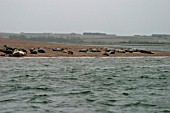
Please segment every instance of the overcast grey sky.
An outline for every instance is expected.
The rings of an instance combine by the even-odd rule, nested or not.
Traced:
[[[89,32],[103,32],[112,34],[123,35],[132,35],[136,34],[147,35],[154,33],[163,33],[170,34],[170,0],[0,0],[0,32],[44,32],[63,33],[67,33],[74,32],[78,33]]]

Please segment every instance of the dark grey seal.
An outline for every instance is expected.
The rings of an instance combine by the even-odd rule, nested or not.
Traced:
[[[36,52],[35,48],[31,48],[30,50],[30,54],[37,54],[37,50]]]
[[[141,53],[151,54],[155,54],[151,52],[152,51],[144,50],[140,50]]]
[[[43,48],[38,48],[38,52],[41,53],[45,53],[45,49]]]

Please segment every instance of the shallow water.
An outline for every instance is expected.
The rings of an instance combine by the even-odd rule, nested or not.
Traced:
[[[164,45],[162,46],[124,46],[122,47],[131,48],[143,48],[151,50],[165,51],[170,51],[170,45]]]
[[[59,58],[0,58],[0,113],[56,113],[58,112],[63,113],[170,113],[170,57],[148,57],[112,58]]]

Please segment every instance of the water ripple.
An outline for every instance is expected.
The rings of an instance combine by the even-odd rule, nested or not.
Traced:
[[[0,103],[0,111],[3,113],[15,113],[32,112],[30,113],[48,112],[57,113],[55,112],[68,113],[73,113],[77,112],[86,113],[120,113],[124,112],[126,113],[139,112],[143,113],[160,112],[168,113],[170,111],[169,107],[170,103],[169,99],[170,87],[170,78],[169,74],[170,70],[170,57],[153,57],[145,58],[147,57],[134,58],[136,57],[128,58],[66,58],[62,57],[60,58],[23,58],[19,59],[15,58],[6,58],[0,59]]]

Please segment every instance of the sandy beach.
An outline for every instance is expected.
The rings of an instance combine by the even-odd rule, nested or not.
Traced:
[[[129,53],[130,52],[123,53],[108,54],[110,53],[106,54],[108,55],[103,54],[105,53],[105,47],[103,46],[90,46],[74,45],[70,44],[54,43],[40,42],[36,42],[20,40],[12,39],[0,38],[0,49],[4,49],[4,45],[7,45],[14,48],[22,48],[26,50],[27,50],[27,54],[23,57],[106,57],[104,56],[111,57],[128,57],[145,56],[143,57],[152,56],[170,56],[170,52],[164,51],[151,51],[155,54],[149,54],[137,52]],[[36,48],[34,49],[43,48],[45,49],[45,53],[30,54],[30,48]],[[88,49],[88,50],[96,48],[102,52],[89,52],[91,51],[85,52],[79,52],[79,50],[84,49]],[[2,52],[0,52],[0,57],[9,57],[9,55]],[[52,48],[62,48],[65,50],[63,51],[53,51]],[[72,53],[74,54],[69,54],[68,51],[74,52]],[[116,48],[115,46],[115,49],[119,49],[121,48]]]

